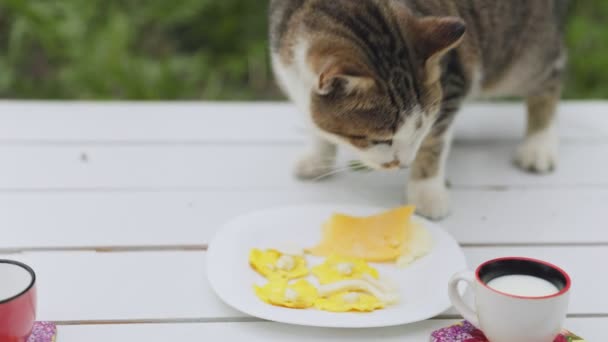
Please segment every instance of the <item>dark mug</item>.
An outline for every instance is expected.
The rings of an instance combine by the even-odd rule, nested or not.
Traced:
[[[36,277],[34,271],[28,266],[20,262],[0,259],[0,342],[26,342],[31,334],[35,320],[36,314]]]

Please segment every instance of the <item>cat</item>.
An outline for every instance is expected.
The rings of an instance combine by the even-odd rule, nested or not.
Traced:
[[[409,203],[416,205],[418,213],[432,219],[441,219],[450,213],[450,198],[445,179],[446,161],[450,148],[454,118],[466,98],[524,97],[526,101],[528,122],[526,134],[515,155],[515,161],[523,169],[540,173],[550,172],[557,164],[558,142],[556,127],[556,108],[561,96],[562,79],[567,57],[563,36],[567,0],[271,0],[269,12],[270,48],[274,73],[280,87],[306,116],[314,130],[311,148],[296,164],[296,176],[305,179],[314,179],[331,171],[334,165],[337,145],[351,146],[366,165],[375,169],[410,168],[406,195]]]

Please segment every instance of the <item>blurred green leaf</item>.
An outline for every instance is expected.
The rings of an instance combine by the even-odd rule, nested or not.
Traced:
[[[273,83],[267,45],[266,1],[220,0],[86,0],[0,0],[0,97],[13,98],[102,99],[199,99],[232,100],[275,99],[281,96]],[[565,93],[566,98],[608,98],[608,40],[608,1],[574,1],[568,29],[567,39],[570,50],[570,66]]]

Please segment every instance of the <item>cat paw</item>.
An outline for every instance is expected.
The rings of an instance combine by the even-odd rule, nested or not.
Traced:
[[[416,206],[416,212],[422,216],[426,217],[433,220],[439,220],[449,215],[451,209],[449,192],[442,180],[434,179],[428,180],[409,180],[407,191],[407,197],[409,204]]]
[[[540,132],[534,135],[527,137],[523,143],[518,148],[516,155],[515,161],[518,166],[524,170],[539,173],[547,173],[553,171],[557,164],[558,154],[558,140],[554,132],[549,131],[544,132]]]
[[[317,155],[311,154],[307,154],[298,160],[296,164],[294,169],[294,173],[296,177],[302,180],[313,180],[321,178],[326,175],[329,175],[333,169],[333,162],[330,162]]]

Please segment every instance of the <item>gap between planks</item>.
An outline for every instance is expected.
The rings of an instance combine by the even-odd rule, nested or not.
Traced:
[[[89,147],[93,146],[98,147],[130,147],[137,146],[146,147],[167,146],[171,147],[190,146],[275,146],[280,145],[299,146],[306,147],[307,135],[302,135],[301,139],[289,140],[266,140],[262,141],[248,140],[208,141],[200,140],[94,140],[53,140],[21,139],[0,139],[0,146],[28,146],[35,147],[42,146],[59,147],[68,146],[72,147],[77,146]],[[512,144],[521,141],[521,138],[478,139],[472,138],[460,138],[456,137],[453,144],[455,146],[484,145],[491,145]],[[562,137],[559,142],[575,145],[602,144],[608,144],[608,137],[580,138]]]
[[[176,252],[185,251],[189,252],[196,251],[203,252],[207,250],[208,246],[205,244],[201,244],[197,245],[168,245],[146,246],[68,246],[46,247],[29,247],[7,248],[0,248],[0,254],[15,254],[31,252],[87,252],[110,253],[139,252]]]
[[[145,246],[68,246],[46,247],[28,247],[6,248],[0,248],[0,255],[15,254],[33,252],[87,252],[110,253],[141,252],[205,252],[208,248],[208,244],[195,244],[193,245],[167,245]],[[565,242],[543,243],[507,243],[460,243],[461,248],[484,248],[535,247],[552,248],[575,247],[608,247],[608,242],[581,242],[569,243]]]
[[[160,193],[164,192],[187,193],[192,193],[213,191],[236,192],[277,191],[288,190],[288,187],[282,186],[277,187],[267,186],[256,187],[202,186],[185,186],[181,187],[167,186],[156,187],[146,186],[140,187],[76,187],[22,188],[0,187],[0,193]],[[560,184],[516,185],[461,185],[450,183],[448,179],[448,186],[451,190],[462,191],[475,191],[504,192],[512,190],[553,190],[557,191],[567,189],[586,189],[601,190],[608,189],[608,183],[588,184]],[[324,179],[318,181],[320,184]]]
[[[234,317],[232,318],[176,318],[154,319],[139,319],[117,320],[85,320],[63,321],[54,321],[55,325],[62,326],[87,325],[130,325],[153,324],[189,324],[212,323],[244,323],[269,322],[266,320],[254,317]],[[608,314],[569,314],[566,318],[577,318],[581,319],[588,318],[608,318]],[[459,320],[463,318],[459,315],[439,315],[428,320]]]

